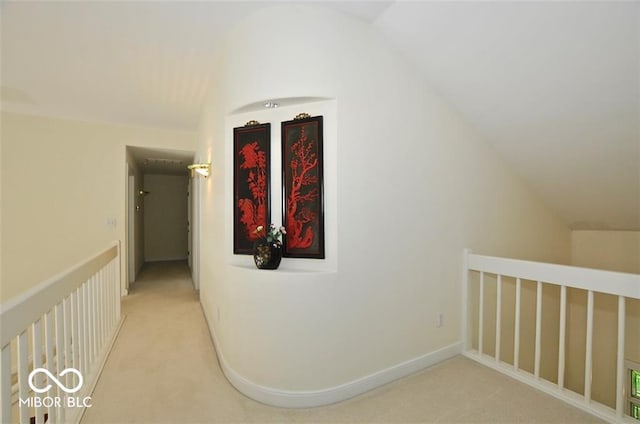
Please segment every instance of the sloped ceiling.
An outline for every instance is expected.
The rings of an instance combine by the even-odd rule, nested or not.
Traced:
[[[437,92],[450,101],[483,138],[492,144],[543,200],[574,229],[640,229],[640,2],[318,2],[372,24],[414,63]],[[221,42],[226,31],[243,16],[272,2],[5,2],[1,4],[2,109],[17,112],[195,131],[214,62],[211,53]]]
[[[543,199],[558,212],[573,229],[640,229],[640,71],[639,66],[640,2],[428,2],[394,3],[375,23],[419,68],[440,93],[450,100],[485,139],[491,143]]]

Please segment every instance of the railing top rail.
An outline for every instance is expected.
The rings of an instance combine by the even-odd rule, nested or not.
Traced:
[[[631,298],[640,299],[640,275],[571,266],[479,255],[470,253],[467,258],[468,270],[472,270],[535,281],[609,294],[623,296]]]
[[[107,248],[84,261],[44,281],[18,296],[0,305],[0,348],[4,347],[16,336],[45,313],[80,286],[94,274],[118,255],[119,242],[115,241]]]

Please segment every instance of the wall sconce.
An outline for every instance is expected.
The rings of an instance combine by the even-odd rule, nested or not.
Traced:
[[[211,173],[211,163],[207,163],[205,164],[192,164],[188,166],[188,168],[191,172],[191,177],[193,178],[195,176],[195,172],[205,177],[206,179]]]

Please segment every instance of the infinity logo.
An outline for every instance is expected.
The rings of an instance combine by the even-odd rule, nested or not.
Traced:
[[[51,373],[47,369],[43,368],[36,368],[29,374],[28,379],[28,383],[30,387],[33,391],[38,393],[42,393],[46,392],[51,389],[52,385],[48,384],[45,388],[37,388],[34,384],[34,379],[35,375],[39,373],[43,373],[47,375],[51,381],[53,381],[59,388],[65,392],[70,394],[75,393],[80,390],[83,384],[83,378],[81,373],[77,369],[73,368],[68,368],[59,373],[59,377],[62,377],[67,374],[70,373],[77,375],[79,381],[77,386],[73,388],[69,389],[61,382]]]

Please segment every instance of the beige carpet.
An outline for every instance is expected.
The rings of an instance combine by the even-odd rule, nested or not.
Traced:
[[[186,264],[182,261],[148,264],[123,303],[123,311],[127,317],[92,398],[93,406],[84,414],[83,423],[391,423],[593,423],[601,421],[542,393],[462,357],[452,359],[415,375],[390,384],[356,398],[330,406],[300,410],[269,407],[247,398],[235,390],[226,380],[218,364],[196,293],[193,289]]]

